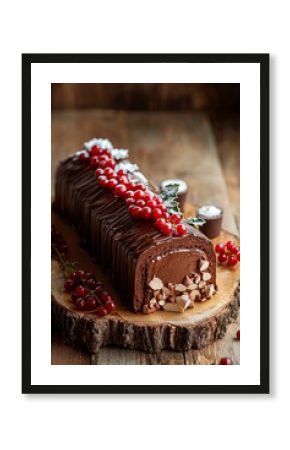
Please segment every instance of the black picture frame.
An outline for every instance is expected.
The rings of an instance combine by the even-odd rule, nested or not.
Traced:
[[[269,393],[269,244],[269,189],[269,54],[22,54],[22,208],[22,393],[41,393],[128,394],[227,394],[248,394]],[[31,66],[34,63],[164,63],[260,63],[260,215],[261,219],[260,234],[261,249],[260,253],[261,265],[260,288],[260,385],[175,385],[171,386],[153,385],[135,385],[131,386],[117,385],[31,385],[31,378]]]

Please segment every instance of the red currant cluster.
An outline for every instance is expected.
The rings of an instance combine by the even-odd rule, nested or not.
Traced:
[[[186,227],[181,223],[181,217],[177,214],[169,214],[166,207],[161,198],[148,190],[144,184],[133,181],[128,178],[128,173],[125,169],[115,170],[116,162],[109,149],[103,149],[99,146],[95,145],[91,148],[90,153],[85,151],[79,154],[80,161],[89,161],[92,167],[96,169],[95,173],[98,183],[103,187],[113,192],[115,196],[122,198],[126,204],[129,212],[132,217],[136,219],[153,220],[156,228],[164,235],[170,235],[181,236],[187,233]]]
[[[227,265],[231,266],[235,266],[239,261],[240,263],[240,249],[239,247],[235,245],[233,241],[228,241],[226,244],[218,243],[215,248],[215,250],[218,254],[218,261],[221,263],[227,263]]]
[[[61,233],[57,231],[55,225],[52,225],[51,230],[51,254],[58,259],[59,263],[67,277],[64,287],[65,291],[72,293],[71,296],[76,308],[79,310],[83,310],[90,311],[95,310],[97,314],[101,317],[116,310],[116,306],[111,297],[103,288],[103,284],[97,280],[94,274],[80,270],[76,264],[69,261],[66,256],[68,249],[67,245]]]
[[[56,228],[54,224],[52,224],[51,229],[51,255],[53,256],[57,256],[57,252],[59,252],[63,254],[67,254],[68,248],[66,243],[63,238],[62,234],[58,231],[57,232]]]
[[[96,313],[101,317],[116,310],[116,306],[111,297],[103,288],[103,284],[97,280],[93,274],[82,270],[78,270],[70,273],[67,280],[64,285],[65,291],[72,292],[72,299],[77,309],[89,311],[96,310]]]

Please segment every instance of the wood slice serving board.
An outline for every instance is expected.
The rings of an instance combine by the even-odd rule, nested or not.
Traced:
[[[240,290],[239,281],[239,265],[233,268],[217,265],[217,282],[219,290],[211,299],[204,302],[196,302],[194,309],[189,309],[182,313],[159,311],[149,315],[133,313],[125,308],[109,280],[98,265],[94,262],[80,244],[77,233],[59,218],[56,214],[52,213],[52,221],[62,233],[69,247],[68,259],[79,262],[80,268],[93,273],[103,282],[106,289],[114,299],[117,306],[117,312],[100,318],[93,312],[82,312],[76,310],[69,294],[63,292],[64,276],[57,261],[52,260],[52,322],[61,330],[64,340],[71,345],[81,346],[92,353],[97,353],[102,346],[115,345],[131,349],[143,350],[150,353],[157,353],[164,349],[180,351],[188,350],[192,348],[199,349],[224,336],[226,332],[228,324],[237,318],[239,313]],[[223,242],[230,239],[237,241],[236,237],[224,230],[217,240]]]

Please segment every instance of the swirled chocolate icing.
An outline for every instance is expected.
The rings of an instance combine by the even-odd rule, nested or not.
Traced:
[[[181,283],[186,275],[198,270],[198,264],[201,259],[206,259],[210,262],[208,270],[212,277],[212,283],[216,284],[216,262],[215,253],[211,241],[195,228],[186,224],[187,234],[183,236],[164,236],[156,229],[151,221],[138,220],[131,217],[124,201],[99,185],[95,176],[95,171],[90,165],[79,160],[75,154],[59,164],[57,173],[54,205],[59,214],[76,227],[83,241],[92,255],[108,273],[125,303],[136,312],[142,311],[142,306],[149,303],[150,295],[147,285],[154,276],[160,277],[164,283]],[[153,188],[136,166],[129,162],[126,151],[116,152],[118,163],[117,169],[122,167],[128,170],[130,179],[141,181],[147,185],[148,189],[155,192]]]

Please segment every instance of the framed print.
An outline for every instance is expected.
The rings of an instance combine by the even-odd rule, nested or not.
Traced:
[[[23,183],[22,212],[23,218],[22,391],[29,393],[269,393],[269,54],[22,54],[22,105]]]

